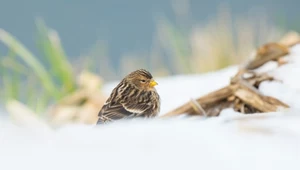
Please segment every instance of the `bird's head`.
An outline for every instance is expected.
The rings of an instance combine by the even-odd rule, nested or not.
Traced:
[[[158,84],[153,78],[150,72],[147,71],[143,69],[139,69],[129,74],[126,78],[126,80],[130,83],[134,85],[138,88],[140,89],[150,91],[148,90],[153,90],[156,85],[158,85]]]

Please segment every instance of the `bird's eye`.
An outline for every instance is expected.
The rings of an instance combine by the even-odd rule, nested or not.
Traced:
[[[145,83],[147,81],[145,80],[139,80],[143,83]]]

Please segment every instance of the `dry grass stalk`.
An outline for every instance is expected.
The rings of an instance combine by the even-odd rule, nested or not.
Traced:
[[[65,97],[52,107],[49,111],[51,125],[62,125],[66,123],[78,123],[91,124],[95,124],[98,118],[97,114],[105,101],[107,97],[103,95],[100,89],[102,82],[101,78],[91,73],[84,71],[79,75],[77,84],[79,85],[79,88],[73,93]]]

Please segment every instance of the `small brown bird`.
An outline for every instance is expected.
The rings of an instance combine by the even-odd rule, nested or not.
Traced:
[[[131,73],[124,78],[113,90],[110,96],[107,100],[98,114],[99,118],[97,124],[99,124],[116,120],[137,117],[148,117],[148,118],[156,116],[160,110],[160,98],[154,86],[158,85],[149,72],[143,69],[139,69]]]

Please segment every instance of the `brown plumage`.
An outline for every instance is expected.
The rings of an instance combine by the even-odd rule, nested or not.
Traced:
[[[108,122],[121,119],[137,117],[148,117],[148,118],[156,116],[160,110],[160,98],[154,87],[157,83],[153,79],[152,75],[147,71],[143,69],[139,69],[131,73],[124,78],[113,90],[110,96],[107,100],[98,114],[99,118],[97,124],[102,124],[100,123]]]

